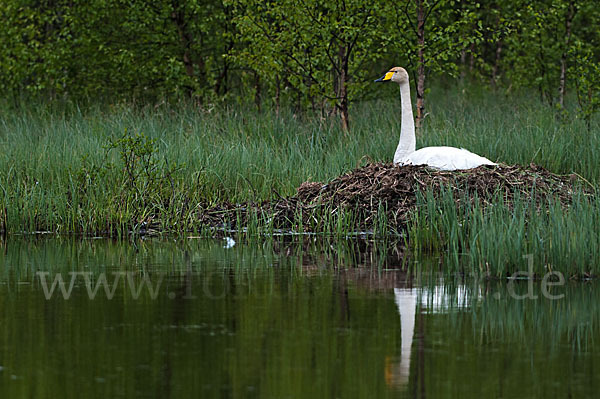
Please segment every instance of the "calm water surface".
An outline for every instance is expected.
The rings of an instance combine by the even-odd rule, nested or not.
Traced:
[[[326,244],[287,243],[239,244],[227,249],[224,240],[181,239],[116,242],[107,240],[11,239],[0,244],[0,398],[96,398],[130,397],[175,398],[384,398],[388,397],[475,398],[537,398],[596,397],[600,389],[600,298],[596,283],[573,283],[552,287],[550,300],[538,282],[529,285],[526,281],[511,284],[459,277],[412,271],[395,256],[381,257],[381,251]],[[407,264],[432,264],[412,261]]]

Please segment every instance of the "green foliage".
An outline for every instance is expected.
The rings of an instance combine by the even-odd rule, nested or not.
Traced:
[[[581,116],[586,122],[589,130],[593,115],[600,109],[600,61],[595,57],[592,49],[581,41],[578,40],[571,52],[574,62],[570,69],[570,73],[574,80],[576,94]]]
[[[559,82],[561,56],[565,50],[565,18],[567,11],[567,1],[545,0],[539,0],[532,2],[525,1],[514,7],[512,14],[516,17],[513,21],[514,33],[506,38],[507,44],[506,58],[505,62],[508,80],[517,84],[537,88],[542,98],[552,105],[556,99]]]
[[[158,165],[154,156],[156,152],[156,140],[148,138],[142,132],[132,136],[126,132],[121,138],[111,140],[107,147],[108,150],[115,149],[119,151],[120,156],[123,166],[122,172],[125,177],[124,185],[126,190],[129,190],[141,196],[145,196],[148,189],[156,185],[158,178]],[[113,168],[114,164],[109,164],[108,168]]]
[[[381,17],[386,11],[384,5],[362,0],[343,2],[325,2],[313,0],[260,3],[254,1],[236,0],[231,2],[236,14],[235,21],[239,30],[238,38],[244,45],[231,53],[231,58],[239,64],[252,68],[262,81],[275,88],[277,98],[282,88],[292,90],[295,103],[303,106],[347,113],[349,103],[364,97],[366,85],[370,83],[374,72],[364,67],[378,61],[383,55],[390,38],[383,29]]]
[[[222,58],[230,43],[224,38],[232,28],[221,2],[158,1],[149,3],[144,1],[96,0],[89,2],[73,2],[61,0],[37,4],[24,0],[9,0],[0,4],[0,20],[9,28],[0,33],[3,45],[0,49],[0,87],[17,93],[24,90],[29,93],[49,95],[50,99],[62,94],[79,100],[93,97],[159,99],[188,94],[203,98],[207,91],[223,92],[222,85],[227,76]]]
[[[133,197],[141,202],[142,208],[146,204],[146,200],[156,195],[160,198],[164,195],[161,189],[164,180],[172,180],[172,176],[179,168],[175,165],[169,166],[167,161],[159,162],[156,158],[157,147],[156,144],[156,139],[151,139],[142,133],[139,133],[132,136],[125,132],[123,136],[117,139],[112,139],[105,148],[109,151],[114,149],[118,150],[121,161],[121,168],[119,175],[123,177],[120,187],[123,196],[128,197]],[[112,163],[108,163],[103,166],[109,171],[118,167]]]
[[[77,101],[105,99],[109,102],[128,100],[144,103],[176,102],[188,96],[208,110],[217,102],[243,104],[253,102],[260,108],[263,102],[275,104],[276,108],[292,104],[299,110],[315,109],[323,116],[340,115],[347,120],[350,103],[369,97],[375,90],[370,82],[389,66],[401,65],[424,78],[466,75],[489,82],[494,86],[535,88],[547,104],[559,104],[563,114],[577,104],[584,120],[597,112],[597,66],[600,61],[600,12],[594,0],[484,0],[423,0],[398,2],[289,0],[263,3],[246,0],[212,0],[200,2],[189,0],[131,1],[113,0],[73,1],[59,0],[33,2],[26,0],[7,0],[0,3],[0,88],[6,96],[16,99],[33,96],[51,100],[68,99]],[[426,92],[424,83],[418,87],[421,99]]]
[[[424,55],[424,66],[429,73],[456,75],[459,67],[459,59],[461,52],[482,41],[482,22],[478,19],[479,3],[449,0],[436,1],[422,0],[424,32],[423,45],[419,45],[418,14],[418,2],[410,1],[399,3],[394,3],[389,11],[394,18],[390,18],[388,30],[391,34],[390,43],[391,48],[389,53],[395,58],[400,56],[400,61],[415,71],[418,65],[418,55],[420,48]]]

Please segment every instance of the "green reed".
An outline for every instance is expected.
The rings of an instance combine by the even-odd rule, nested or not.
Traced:
[[[555,271],[563,273],[567,277],[575,275],[581,277],[599,272],[597,256],[600,251],[600,238],[597,233],[600,228],[600,200],[580,193],[576,194],[572,204],[567,208],[555,200],[549,199],[547,203],[537,204],[531,200],[520,197],[516,194],[509,204],[501,196],[497,196],[485,207],[476,199],[472,204],[466,195],[460,198],[462,205],[458,206],[451,192],[447,190],[436,198],[430,191],[418,196],[418,207],[408,227],[408,242],[415,253],[422,254],[443,251],[447,270],[481,274],[492,277],[507,277],[518,271],[527,271],[530,265],[533,273],[539,278],[549,272]]]
[[[303,181],[326,181],[367,162],[391,160],[400,132],[400,118],[397,90],[383,89],[384,100],[355,104],[352,110],[352,131],[347,134],[339,130],[337,121],[285,110],[280,114],[236,108],[199,108],[190,104],[143,106],[108,104],[80,108],[71,104],[33,104],[20,108],[5,105],[0,110],[0,193],[2,208],[6,208],[6,221],[0,228],[13,232],[44,230],[63,233],[106,234],[115,235],[130,231],[143,231],[147,223],[157,223],[162,231],[179,231],[200,229],[195,220],[196,210],[224,201],[236,203],[290,196]],[[429,101],[430,110],[424,129],[417,137],[418,145],[450,145],[468,148],[491,159],[509,164],[533,162],[559,173],[575,172],[593,184],[600,182],[599,158],[600,130],[595,120],[590,131],[574,114],[563,120],[557,119],[552,111],[534,99],[524,96],[518,100],[472,88],[450,91],[434,90]],[[133,140],[140,136],[153,142],[151,173],[146,175],[141,165],[139,179],[132,185],[118,140]],[[327,221],[313,219],[310,226],[297,226],[307,231],[317,225],[329,225],[319,230],[339,234],[350,224],[351,216],[338,214],[327,217]]]

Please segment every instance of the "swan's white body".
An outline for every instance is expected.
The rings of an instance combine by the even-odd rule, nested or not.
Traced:
[[[455,170],[475,168],[482,165],[497,165],[486,158],[473,153],[465,149],[452,147],[440,146],[438,147],[426,147],[413,152],[406,156],[394,157],[394,163],[401,165],[426,165],[439,170]]]
[[[428,147],[416,150],[416,144],[415,129],[410,94],[408,74],[403,68],[395,67],[390,70],[386,75],[377,81],[390,81],[398,83],[400,86],[402,115],[401,116],[401,130],[400,139],[394,157],[394,163],[401,165],[426,165],[433,168],[441,170],[448,170],[471,169],[483,165],[497,165],[486,158],[484,158],[467,150],[451,147]]]

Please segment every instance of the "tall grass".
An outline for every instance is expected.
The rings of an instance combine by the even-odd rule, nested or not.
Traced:
[[[418,207],[408,228],[408,241],[411,247],[418,255],[443,252],[447,270],[501,278],[514,276],[516,272],[532,272],[539,278],[550,272],[560,272],[567,277],[574,276],[581,277],[600,274],[600,269],[597,259],[600,252],[600,199],[578,195],[567,210],[557,201],[551,199],[540,207],[531,201],[516,197],[509,205],[499,195],[490,206],[484,208],[476,202],[473,206],[457,206],[451,192],[447,191],[437,199],[430,191],[418,197]],[[470,199],[464,198],[461,202],[468,205]]]
[[[338,129],[338,122],[285,111],[281,114],[234,108],[201,109],[191,105],[143,107],[120,104],[97,105],[82,109],[72,105],[34,104],[19,108],[0,106],[0,197],[6,212],[6,229],[11,232],[49,230],[64,233],[99,233],[143,229],[151,213],[159,216],[161,227],[168,230],[183,230],[195,227],[193,212],[197,207],[224,201],[255,201],[290,195],[304,180],[325,181],[368,161],[391,161],[400,131],[400,113],[396,90],[389,89],[393,98],[356,104],[352,110],[352,131],[348,135]],[[451,145],[468,148],[491,159],[509,164],[534,162],[558,173],[576,172],[594,184],[600,181],[599,159],[600,129],[596,120],[590,131],[576,118],[559,122],[551,110],[531,98],[514,99],[473,89],[446,91],[439,89],[430,96],[430,111],[425,128],[418,138],[418,145]],[[131,190],[118,149],[107,149],[108,145],[127,133],[133,137],[140,133],[155,141],[155,187],[146,192]]]

